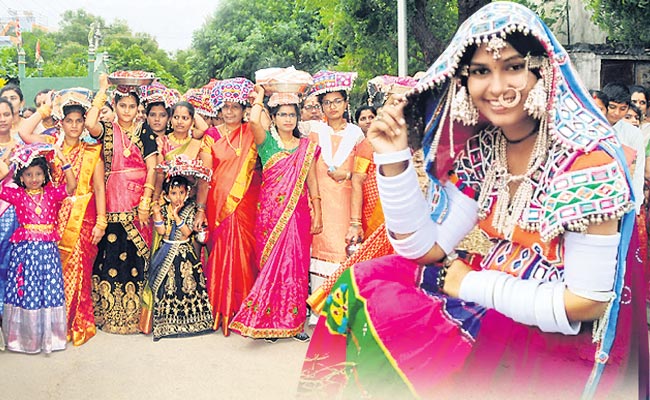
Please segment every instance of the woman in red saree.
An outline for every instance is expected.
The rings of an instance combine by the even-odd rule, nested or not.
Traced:
[[[251,291],[229,327],[244,336],[274,341],[278,338],[294,337],[302,341],[308,340],[309,336],[303,332],[306,315],[305,303],[308,293],[311,235],[322,232],[321,203],[316,175],[315,162],[319,148],[307,138],[300,139],[300,132],[297,128],[300,98],[295,94],[273,94],[269,101],[272,125],[268,128],[270,122],[263,112],[264,90],[258,86],[256,99],[252,108],[249,123],[253,132],[263,166],[262,184],[255,236],[257,244],[256,251],[260,268],[260,273]],[[309,197],[312,201],[314,217],[310,217]]]
[[[57,93],[54,99],[52,113],[55,119],[60,121],[60,128],[63,133],[62,150],[67,159],[78,182],[74,198],[65,198],[58,215],[58,232],[61,238],[58,244],[62,265],[66,305],[67,327],[67,340],[78,346],[84,344],[96,334],[92,293],[92,266],[97,254],[97,245],[104,234],[107,225],[104,180],[104,164],[101,158],[101,145],[87,143],[79,140],[84,131],[85,114],[91,103],[90,92],[85,89],[66,89]],[[52,170],[52,180],[57,185],[65,184],[65,175],[60,162],[55,160]],[[31,133],[23,136],[26,143],[45,142],[52,143],[57,135],[52,136]]]
[[[255,258],[255,239],[253,235],[261,177],[257,162],[257,151],[252,134],[247,123],[243,123],[243,107],[248,101],[248,96],[253,87],[253,83],[243,78],[234,78],[217,82],[214,89],[215,108],[223,111],[224,123],[216,128],[213,133],[206,132],[200,156],[204,166],[213,171],[212,180],[209,185],[200,181],[197,196],[197,213],[194,226],[197,231],[203,229],[203,223],[207,221],[209,258],[204,270],[206,276],[208,293],[214,316],[214,329],[222,328],[224,336],[229,336],[228,325],[250,291],[258,274],[258,265]]]

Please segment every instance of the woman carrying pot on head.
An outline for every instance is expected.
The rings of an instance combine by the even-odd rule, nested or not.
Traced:
[[[305,302],[308,294],[311,235],[318,235],[322,230],[321,202],[315,166],[319,151],[318,147],[307,138],[302,138],[298,128],[300,99],[296,93],[273,93],[269,99],[270,121],[263,104],[264,88],[257,86],[249,123],[263,164],[262,186],[255,233],[257,245],[256,252],[260,268],[260,273],[251,291],[231,324],[231,329],[251,338],[264,338],[269,341],[292,337],[300,341],[306,341],[310,338],[304,331],[306,312]],[[314,217],[310,217],[310,200]]]
[[[257,164],[258,156],[253,134],[248,123],[243,122],[243,112],[254,84],[245,78],[233,78],[217,82],[213,90],[215,109],[223,112],[224,123],[215,127],[213,133],[207,132],[200,155],[203,165],[213,171],[211,182],[199,181],[197,197],[197,211],[194,227],[196,231],[203,230],[203,224],[207,223],[209,257],[204,269],[207,281],[208,292],[213,309],[215,330],[221,327],[224,335],[229,336],[229,324],[253,286],[259,270],[255,255],[254,229],[261,174]]]
[[[145,273],[148,267],[152,234],[150,219],[150,207],[155,182],[156,146],[153,132],[142,133],[142,123],[135,123],[139,99],[134,87],[118,87],[114,93],[114,107],[117,118],[115,122],[99,122],[99,112],[106,99],[106,90],[109,84],[104,74],[100,78],[100,87],[87,114],[85,124],[91,136],[102,142],[105,172],[107,225],[105,234],[98,245],[98,254],[93,267],[93,295],[95,302],[95,320],[98,327],[106,332],[120,334],[139,333],[140,299],[145,283]]]

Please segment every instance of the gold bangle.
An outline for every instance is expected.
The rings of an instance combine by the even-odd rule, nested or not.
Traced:
[[[37,111],[40,115],[43,120],[51,116],[52,108],[50,105],[46,104],[43,104],[39,107],[38,107]]]
[[[102,230],[106,230],[106,229],[108,225],[106,222],[101,222],[97,221],[95,225],[95,227],[96,227]]]
[[[361,227],[362,225],[362,223],[361,222],[351,221],[350,224],[352,226]]]
[[[258,106],[264,107],[264,106],[263,102],[255,102],[254,101],[253,106],[260,105]]]
[[[316,200],[322,200],[321,196],[315,196],[311,198],[311,200],[312,202]]]
[[[150,210],[151,202],[152,201],[151,198],[142,196],[144,197],[141,197],[138,207],[139,212],[140,211],[147,212]]]
[[[150,183],[145,183],[143,187],[146,189],[147,188],[152,189],[150,190],[155,191],[155,187]]]
[[[95,97],[92,102],[92,106],[97,108],[100,109],[104,106],[107,100],[107,96],[106,93],[98,93]]]

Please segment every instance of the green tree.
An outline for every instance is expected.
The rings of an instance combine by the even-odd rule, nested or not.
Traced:
[[[153,72],[167,85],[184,89],[184,77],[187,69],[186,56],[180,64],[168,53],[159,48],[158,44],[149,34],[133,33],[126,21],[117,19],[109,25],[101,18],[80,9],[64,11],[58,32],[46,32],[39,30],[23,33],[23,47],[26,53],[26,75],[36,75],[36,66],[35,53],[36,43],[40,40],[41,54],[44,60],[43,69],[43,76],[84,76],[87,72],[87,64],[90,26],[94,23],[99,27],[103,37],[98,51],[109,52],[109,70],[130,69],[146,70]]]
[[[391,0],[342,0],[338,2],[323,2],[315,0],[300,0],[309,8],[320,15],[323,28],[318,38],[329,48],[344,55],[333,68],[339,70],[357,71],[359,75],[358,82],[364,82],[375,76],[384,74],[397,75],[398,61],[397,24],[397,3]],[[439,55],[455,30],[458,20],[457,2],[442,0],[407,0],[408,50],[408,70],[411,75],[420,70],[425,70]],[[366,89],[363,84],[357,84],[352,94],[351,104],[360,104]]]
[[[4,85],[9,79],[18,77],[17,52],[15,47],[5,47],[0,49],[0,86],[4,86]]]
[[[298,2],[289,2],[265,0],[255,2],[240,0],[223,0],[213,16],[203,27],[194,33],[192,52],[183,55],[189,68],[187,75],[187,82],[194,86],[199,86],[208,82],[212,77],[223,78],[242,76],[252,78],[256,70],[268,67],[287,67],[292,65],[298,69],[312,72],[335,62],[339,55],[335,49],[327,49],[316,39],[322,28],[316,15]]]
[[[648,22],[650,18],[650,0],[588,0],[587,4],[594,12],[593,19],[596,24],[608,34],[610,40],[633,46],[645,47],[650,45],[650,29],[648,29]]]

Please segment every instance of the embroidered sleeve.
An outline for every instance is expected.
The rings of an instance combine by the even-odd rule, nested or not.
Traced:
[[[619,162],[602,149],[578,156],[574,161],[569,169],[553,178],[548,184],[542,207],[543,215],[540,226],[540,234],[543,240],[547,241],[566,231],[584,232],[589,224],[622,217],[624,213],[630,210],[634,206],[631,202],[630,188],[625,175],[625,170]]]
[[[157,154],[157,145],[155,140],[156,136],[154,132],[148,127],[143,128],[140,137],[142,142],[143,148],[143,160],[154,154]]]
[[[92,138],[96,139],[99,142],[103,141],[107,128],[106,129],[107,124],[111,124],[109,122],[101,121],[99,121],[99,122],[101,126],[101,131],[99,135],[95,137]]]

